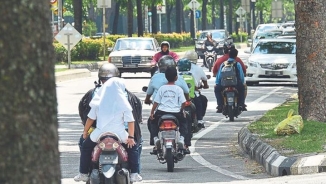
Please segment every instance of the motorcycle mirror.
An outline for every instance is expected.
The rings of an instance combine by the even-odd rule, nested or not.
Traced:
[[[142,89],[143,92],[146,92],[148,88],[147,86],[143,86]]]
[[[187,83],[189,89],[190,87],[191,89],[191,84],[189,83]]]
[[[211,77],[211,75],[206,75],[207,79],[210,79]]]

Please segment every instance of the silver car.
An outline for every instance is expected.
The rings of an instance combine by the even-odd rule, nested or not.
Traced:
[[[155,38],[128,37],[129,38],[118,38],[113,48],[111,53],[110,53],[108,61],[116,65],[120,72],[120,73],[129,72],[135,73],[138,72],[146,72],[150,73],[153,66],[151,63],[154,55],[160,50],[159,45]]]

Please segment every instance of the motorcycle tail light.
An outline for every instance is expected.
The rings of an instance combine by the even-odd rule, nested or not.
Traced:
[[[227,86],[226,91],[234,91],[234,87],[228,87]]]
[[[173,130],[177,129],[177,126],[174,121],[170,120],[166,120],[162,122],[159,128],[161,129],[159,130]]]
[[[191,101],[186,101],[185,104],[185,106],[190,106],[191,105]]]

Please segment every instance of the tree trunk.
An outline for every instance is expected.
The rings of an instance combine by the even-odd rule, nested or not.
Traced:
[[[128,0],[127,9],[128,9],[127,13],[128,21],[127,28],[128,26],[127,30],[128,28],[128,37],[132,37],[133,31],[133,5],[132,0]]]
[[[181,30],[182,32],[186,32],[185,20],[184,13],[184,9],[183,11],[184,7],[183,2],[181,5],[181,17],[182,29]]]
[[[216,29],[216,17],[215,13],[216,5],[216,1],[214,0],[212,2],[212,14],[211,12],[212,16],[212,29]]]
[[[173,7],[174,6],[167,3],[169,2],[166,2],[166,8],[167,14],[166,12],[167,27],[167,33],[171,33],[172,32],[171,23],[171,15]]]
[[[96,17],[95,8],[92,1],[91,0],[88,8],[88,16],[89,20],[92,20],[90,21],[94,22],[96,21]]]
[[[73,0],[74,16],[74,26],[77,31],[81,34],[82,34],[82,5],[83,5],[81,0]]]
[[[233,1],[231,0],[229,2],[229,8],[228,12],[229,14],[228,18],[229,16],[228,23],[228,31],[230,35],[232,34],[233,30],[232,21],[233,23],[233,12],[234,14],[233,7]]]
[[[152,11],[152,18],[151,16],[152,20],[152,26],[151,24],[152,28],[152,32],[153,34],[157,34],[158,30],[158,26],[157,22],[158,22],[157,6],[155,1],[153,1],[152,4],[151,13]]]
[[[0,20],[1,22],[0,31],[3,35],[0,38],[0,101],[1,105],[0,112],[1,121],[0,128],[0,135],[1,143],[0,156],[1,160],[0,167],[0,183],[5,184],[16,184],[61,183],[61,178],[60,163],[58,147],[58,131],[57,108],[56,89],[54,73],[54,55],[52,30],[50,24],[51,20],[50,14],[49,1],[31,0],[27,2],[7,0],[2,0],[0,8]]]
[[[137,0],[137,22],[138,32],[137,30],[138,34],[138,37],[142,37],[144,33],[142,32],[144,32],[143,29],[143,24],[142,9],[142,0]]]
[[[315,0],[295,0],[296,24],[297,37],[296,39],[297,47],[296,56],[298,80],[299,110],[300,115],[306,120],[313,120],[322,122],[326,122],[326,79],[325,69],[326,67],[325,59],[326,55],[324,49],[326,42],[326,35],[325,31],[326,27],[325,21],[326,13],[326,5],[323,1]]]
[[[220,29],[224,29],[225,28],[224,25],[224,0],[220,0],[220,11],[219,15],[220,21],[220,26],[219,27]]]
[[[120,1],[116,1],[115,10],[113,24],[112,34],[117,34],[118,32],[119,15],[120,13]]]
[[[175,21],[176,25],[176,33],[181,33],[181,15],[182,17],[181,12],[181,0],[176,0],[176,10],[175,8],[176,14],[176,23]]]
[[[206,30],[207,29],[206,25],[207,27],[207,6],[208,0],[203,0],[202,9],[202,30]]]
[[[191,9],[190,11],[190,30],[191,38],[196,38],[195,32],[194,29],[194,13]]]

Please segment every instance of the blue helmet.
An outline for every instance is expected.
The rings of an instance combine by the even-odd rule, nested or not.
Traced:
[[[190,71],[191,69],[191,62],[190,60],[186,58],[183,58],[179,60],[177,64],[178,68],[179,71],[181,72]]]

